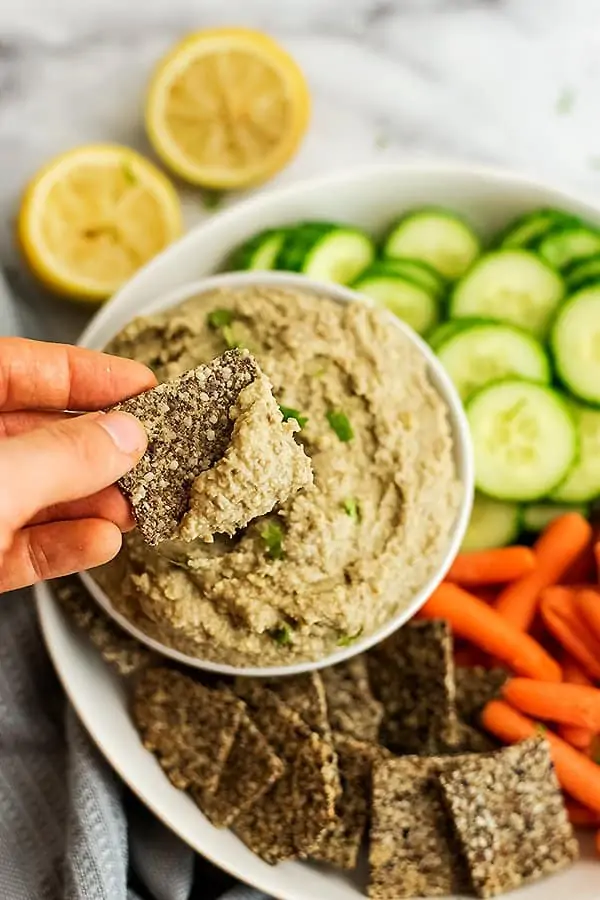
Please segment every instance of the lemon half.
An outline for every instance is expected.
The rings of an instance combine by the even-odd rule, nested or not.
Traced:
[[[178,44],[157,67],[150,85],[146,108],[146,124],[149,137],[157,153],[169,168],[192,184],[220,190],[237,189],[263,181],[282,167],[295,152],[307,127],[310,109],[310,97],[304,76],[294,60],[271,38],[259,32],[241,28],[220,28],[195,33]]]
[[[181,206],[176,192],[169,179],[144,157],[127,147],[108,144],[79,147],[56,158],[35,175],[25,192],[18,219],[18,236],[25,256],[35,275],[51,289],[62,295],[87,301],[100,301],[110,296],[138,269],[182,232]]]

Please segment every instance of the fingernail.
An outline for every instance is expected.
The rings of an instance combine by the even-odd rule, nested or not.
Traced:
[[[146,434],[139,420],[127,413],[119,412],[111,412],[99,418],[99,424],[108,432],[118,449],[122,452],[128,454],[141,454],[145,449],[147,442]]]

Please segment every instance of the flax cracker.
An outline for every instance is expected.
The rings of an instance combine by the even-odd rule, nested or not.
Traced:
[[[212,792],[216,790],[244,711],[243,704],[227,689],[211,689],[174,670],[162,668],[144,670],[135,686],[133,715],[145,747],[156,755],[160,764],[174,785],[183,790],[193,788]]]
[[[320,671],[325,688],[329,720],[333,731],[351,736],[360,741],[377,742],[383,713],[383,705],[374,698],[369,684],[366,657],[358,656],[352,659]]]
[[[146,542],[153,546],[172,537],[188,508],[192,484],[197,475],[213,466],[224,454],[230,442],[233,426],[230,412],[242,390],[256,378],[259,371],[254,360],[247,351],[229,350],[210,362],[117,405],[114,409],[125,411],[139,418],[148,434],[148,449],[133,470],[120,479],[119,484],[131,503],[138,527]]]
[[[376,763],[373,772],[372,821],[371,825],[369,859],[370,878],[368,896],[377,900],[399,900],[405,898],[453,895],[469,888],[466,866],[455,840],[436,777],[437,773],[455,766],[460,757],[423,757],[407,756]]]
[[[457,666],[455,671],[456,689],[456,702],[457,712],[461,719],[476,727],[479,720],[479,715],[486,703],[500,695],[501,689],[508,677],[506,672],[502,668],[487,669],[481,666],[468,667],[464,666]]]
[[[438,774],[441,787],[468,865],[473,886],[479,897],[491,897],[565,868],[578,857],[578,845],[567,817],[563,799],[554,771],[547,742],[541,738],[534,738],[485,756],[454,760],[454,769]]]
[[[104,660],[116,669],[120,675],[126,676],[150,665],[158,659],[157,655],[140,642],[123,631],[102,611],[89,594],[78,577],[72,576],[53,581],[52,586],[54,595],[65,612],[75,625],[87,634],[91,642],[99,651]]]
[[[286,859],[305,858],[317,844],[335,814],[335,789],[331,782],[331,771],[334,766],[333,747],[310,729],[297,713],[269,689],[248,679],[239,679],[236,688],[247,704],[250,717],[285,765],[285,770],[281,778],[250,808],[237,817],[233,826],[236,833],[250,849],[271,864]]]
[[[458,743],[452,639],[448,623],[441,620],[409,622],[367,655],[370,683],[376,697],[383,703],[384,715],[380,731],[381,742],[395,752],[428,755],[446,752],[448,747]]]

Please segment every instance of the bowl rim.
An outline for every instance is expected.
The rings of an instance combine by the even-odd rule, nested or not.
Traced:
[[[360,638],[347,647],[318,659],[273,666],[235,666],[194,657],[168,646],[149,636],[113,607],[109,597],[86,571],[78,575],[86,588],[105,613],[124,630],[156,652],[186,666],[223,675],[251,677],[284,677],[316,670],[342,662],[378,644],[407,622],[422,606],[441,581],[460,547],[469,521],[474,490],[474,461],[467,420],[463,405],[453,384],[436,356],[426,342],[408,326],[390,312],[384,311],[391,327],[396,327],[408,338],[426,360],[431,381],[446,406],[453,438],[456,472],[460,485],[460,501],[443,554],[435,568],[407,605],[373,632]],[[342,304],[358,302],[368,306],[376,306],[372,301],[347,287],[317,281],[298,274],[279,272],[246,271],[222,273],[199,279],[157,296],[138,310],[138,315],[160,311],[217,288],[234,288],[264,285],[302,290],[326,296]],[[82,335],[78,344],[83,347],[94,341],[89,338],[93,332],[90,326]]]

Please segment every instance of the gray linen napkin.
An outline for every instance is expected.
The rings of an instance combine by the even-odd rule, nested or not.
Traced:
[[[0,597],[0,897],[12,900],[214,900],[269,900],[264,895],[241,885],[222,893],[224,881],[209,864],[194,857],[194,853],[132,797],[95,748],[67,702],[53,670],[42,641],[30,591],[18,591]],[[0,335],[21,335],[49,339],[73,339],[82,327],[82,316],[28,291],[29,303],[16,303],[0,271]]]

